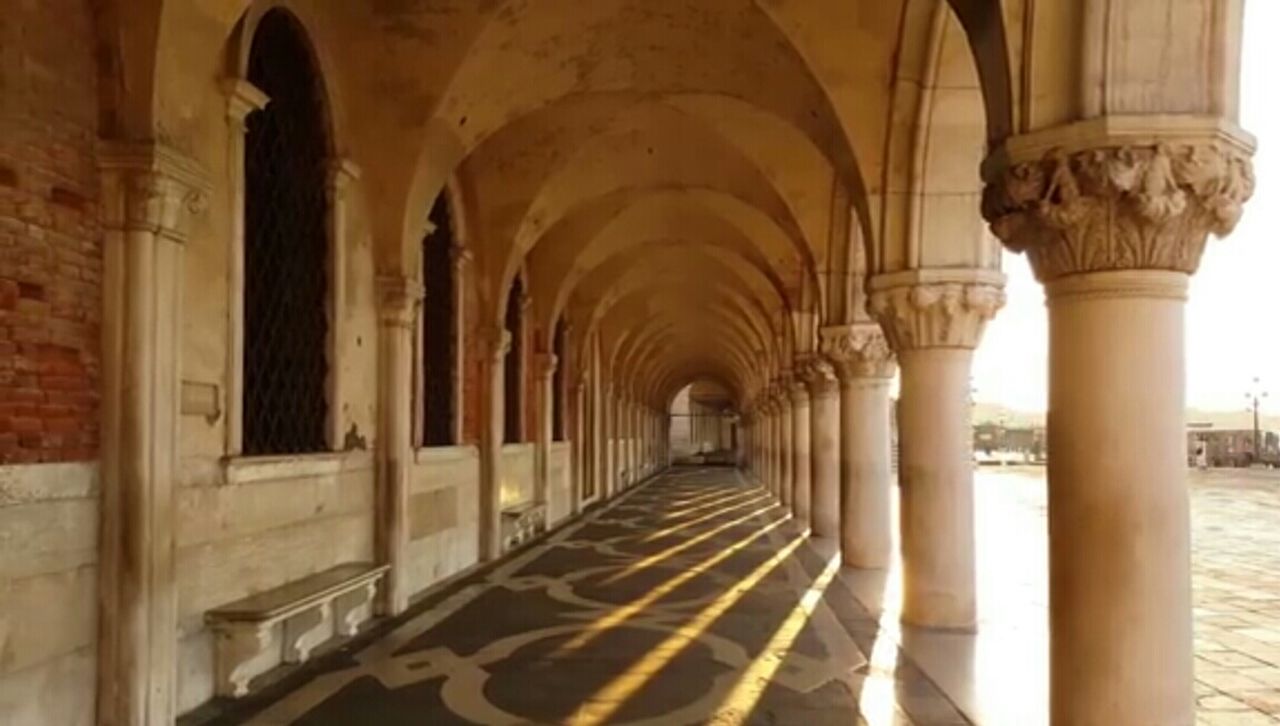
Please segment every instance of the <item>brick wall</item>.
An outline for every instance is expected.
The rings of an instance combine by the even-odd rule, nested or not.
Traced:
[[[97,181],[94,158],[97,120],[93,28],[83,0],[44,0],[17,3],[0,23],[0,463],[88,460],[98,457],[98,397],[102,256],[97,214]]]

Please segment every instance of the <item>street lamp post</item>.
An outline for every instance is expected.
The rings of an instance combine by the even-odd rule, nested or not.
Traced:
[[[1260,404],[1269,395],[1262,387],[1261,380],[1255,376],[1252,380],[1252,390],[1245,394],[1250,403],[1246,411],[1251,411],[1253,416],[1253,437],[1254,449],[1253,454],[1256,461],[1261,461],[1263,456],[1260,427]]]

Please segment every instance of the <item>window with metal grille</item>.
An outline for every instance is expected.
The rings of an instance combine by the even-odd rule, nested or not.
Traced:
[[[510,289],[507,301],[505,315],[505,327],[511,336],[511,345],[506,355],[504,367],[504,443],[518,443],[522,441],[522,422],[523,410],[521,398],[521,382],[523,374],[522,308],[523,288],[522,281],[517,277]]]
[[[252,455],[316,452],[326,450],[328,301],[328,211],[326,170],[329,152],[325,105],[311,51],[297,22],[283,10],[272,10],[263,17],[255,33],[249,60],[248,80],[271,98],[267,107],[249,117],[245,146],[245,214],[243,408],[243,453]]]
[[[552,392],[553,436],[556,441],[563,441],[567,439],[565,427],[564,405],[565,399],[565,380],[564,373],[566,366],[563,318],[556,322],[553,335],[553,350],[557,363],[553,373]]]
[[[451,214],[446,194],[442,193],[433,206],[429,218],[434,228],[423,240],[422,258],[425,293],[423,304],[423,446],[447,446],[455,443],[455,415],[456,339],[455,282],[452,256],[455,243]]]

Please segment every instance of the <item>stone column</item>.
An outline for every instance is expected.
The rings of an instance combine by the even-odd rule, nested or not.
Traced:
[[[809,522],[813,536],[836,538],[840,532],[840,414],[839,385],[833,367],[827,361],[814,357],[805,365],[804,378],[811,402],[811,512]]]
[[[483,408],[486,414],[481,430],[479,513],[480,559],[486,562],[501,556],[500,500],[501,484],[502,449],[504,438],[504,399],[505,385],[504,374],[505,358],[512,345],[511,332],[496,326],[486,331],[486,349],[483,363],[486,383],[482,386]]]
[[[795,492],[793,486],[794,474],[792,462],[794,446],[792,404],[785,385],[780,383],[778,391],[778,417],[779,423],[777,444],[779,453],[778,460],[778,484],[783,505],[795,515]]]
[[[799,377],[790,379],[789,394],[791,402],[791,411],[792,425],[791,430],[792,454],[790,458],[793,518],[803,527],[809,528],[812,512],[811,445],[811,422],[809,393]]]
[[[878,324],[868,322],[854,325],[826,327],[820,331],[822,353],[834,363],[840,382],[841,436],[841,551],[843,566],[868,569],[884,569],[889,567],[892,556],[891,491],[891,420],[889,388],[896,366],[892,353]]]
[[[106,144],[100,152],[104,233],[103,418],[100,550],[97,692],[99,722],[131,726],[174,722],[176,695],[177,594],[175,568],[174,491],[178,474],[180,386],[183,307],[184,251],[193,217],[204,213],[208,198],[207,174],[193,161],[161,144]]]
[[[1209,235],[1230,233],[1253,189],[1251,138],[1221,122],[1186,119],[1148,121],[1130,134],[1120,118],[1103,127],[1082,124],[1010,140],[1004,156],[988,161],[984,212],[996,233],[1013,250],[1025,252],[1047,292],[1049,312],[1049,514],[1050,706],[1052,723],[1190,724],[1194,718],[1190,553],[1184,412],[1184,308],[1189,275],[1195,271]]]
[[[537,382],[538,399],[537,406],[537,429],[536,433],[534,498],[535,502],[545,505],[549,502],[549,494],[550,458],[554,427],[553,405],[555,395],[554,384],[554,376],[558,363],[556,355],[552,353],[537,353],[534,359],[534,371]]]
[[[404,392],[413,389],[412,364],[417,326],[416,317],[425,290],[418,281],[405,275],[379,277],[380,356],[378,477],[377,538],[379,560],[391,566],[384,584],[382,609],[385,614],[398,614],[407,608],[411,593],[406,583],[407,573],[408,522],[410,478],[413,464],[412,415],[409,398]]]
[[[976,622],[970,374],[972,355],[984,326],[1004,302],[1002,274],[984,270],[917,270],[871,278],[870,312],[879,319],[902,367],[900,410],[900,533],[904,567],[902,620],[910,625],[973,631]]]
[[[616,405],[614,397],[612,383],[606,381],[603,386],[602,405],[602,456],[604,464],[604,475],[601,482],[601,493],[602,501],[611,499],[615,492],[617,464],[617,450],[614,440],[616,436]]]

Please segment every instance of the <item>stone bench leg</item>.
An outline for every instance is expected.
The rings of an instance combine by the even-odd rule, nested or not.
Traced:
[[[250,680],[261,671],[260,663],[269,657],[267,649],[271,642],[271,629],[268,625],[227,623],[216,627],[216,691],[219,696],[239,698],[247,694]]]
[[[377,590],[377,580],[371,580],[355,590],[343,594],[337,597],[334,602],[334,621],[336,632],[343,637],[350,637],[357,634],[359,625],[372,616],[372,606]]]
[[[333,631],[330,602],[324,602],[318,606],[284,620],[283,631],[284,652],[282,657],[285,663],[295,664],[305,662],[314,648],[329,639]]]

